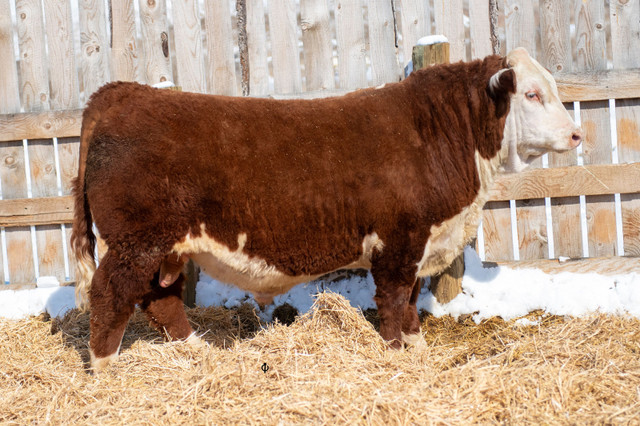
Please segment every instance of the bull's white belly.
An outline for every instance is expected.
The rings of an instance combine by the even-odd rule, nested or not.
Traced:
[[[265,260],[255,256],[249,257],[243,250],[247,240],[247,236],[244,232],[238,235],[238,248],[233,252],[225,245],[208,236],[205,231],[205,227],[202,223],[200,236],[194,238],[189,234],[180,242],[174,245],[173,252],[180,254],[188,254],[201,268],[208,275],[222,282],[235,285],[243,290],[252,292],[259,303],[270,303],[274,296],[288,292],[295,285],[313,280],[324,274],[333,271],[329,270],[317,275],[301,275],[293,276],[282,273],[275,266],[268,264]],[[347,265],[343,265],[337,269],[348,268],[371,268],[370,260],[373,249],[382,250],[383,243],[374,232],[363,239],[363,254],[357,261]]]

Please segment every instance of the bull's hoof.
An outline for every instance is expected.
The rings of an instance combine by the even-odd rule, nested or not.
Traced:
[[[403,331],[401,334],[403,343],[411,349],[415,351],[422,351],[427,348],[427,344],[422,333],[419,332],[415,334],[405,334]]]
[[[194,332],[188,336],[184,341],[185,344],[193,348],[200,348],[209,345]]]
[[[95,373],[99,372],[103,370],[113,361],[119,356],[117,352],[107,356],[103,357],[96,357],[92,350],[90,350],[91,364],[91,370]]]

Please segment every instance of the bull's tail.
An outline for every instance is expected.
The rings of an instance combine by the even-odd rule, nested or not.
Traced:
[[[96,237],[92,229],[93,223],[88,200],[86,194],[85,177],[86,163],[89,144],[91,140],[97,117],[87,109],[84,113],[81,132],[78,176],[74,179],[72,192],[74,199],[74,217],[71,238],[71,245],[77,261],[76,272],[76,305],[83,311],[88,308],[88,295],[93,275],[96,269],[95,255]]]

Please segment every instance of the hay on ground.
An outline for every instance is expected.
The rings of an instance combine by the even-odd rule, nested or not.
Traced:
[[[595,315],[585,318],[568,318],[534,313],[527,316],[538,324],[524,326],[494,318],[477,325],[469,319],[423,317],[423,329],[428,345],[422,352],[388,350],[370,321],[338,294],[320,294],[313,309],[289,326],[274,323],[262,328],[251,306],[230,310],[219,308],[198,308],[187,311],[190,319],[209,344],[195,349],[179,342],[164,343],[138,311],[126,331],[120,358],[98,376],[87,373],[88,315],[72,311],[62,320],[51,320],[43,316],[19,321],[0,321],[0,422],[69,424],[124,423],[176,424],[211,423],[368,423],[419,424],[432,423],[636,423],[640,415],[640,320],[619,316]]]

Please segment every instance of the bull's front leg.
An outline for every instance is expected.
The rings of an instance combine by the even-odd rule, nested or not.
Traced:
[[[404,341],[417,347],[416,342],[422,338],[416,306],[417,298],[420,290],[419,283],[416,278],[417,268],[417,261],[408,261],[416,256],[404,255],[397,256],[387,244],[381,254],[377,255],[372,261],[372,267],[371,271],[376,285],[376,293],[374,299],[377,305],[380,319],[380,334],[393,348],[400,349]]]

